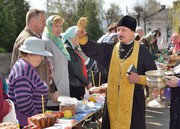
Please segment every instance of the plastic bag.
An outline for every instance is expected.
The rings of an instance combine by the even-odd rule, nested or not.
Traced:
[[[18,124],[19,123],[16,117],[15,109],[14,104],[11,100],[7,99],[6,101],[9,101],[11,104],[11,111],[3,118],[3,122],[12,122]]]
[[[59,107],[60,111],[71,110],[73,115],[75,115],[77,110],[77,99],[75,98],[73,98],[65,96],[61,96],[57,98],[59,99],[58,100],[60,103],[60,109]]]
[[[101,94],[92,94],[88,95],[90,94],[85,94],[84,97],[85,100],[91,101],[99,103],[103,103],[105,99]]]

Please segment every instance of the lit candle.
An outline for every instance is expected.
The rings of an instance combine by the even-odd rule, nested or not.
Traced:
[[[85,106],[85,101],[81,95],[81,97],[82,101]]]
[[[95,86],[94,75],[93,71],[91,71],[92,77],[92,86]]]
[[[44,115],[44,98],[42,94],[42,112]]]
[[[100,88],[101,78],[101,72],[99,72],[99,86]]]

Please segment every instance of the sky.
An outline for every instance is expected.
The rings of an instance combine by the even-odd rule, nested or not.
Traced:
[[[123,14],[127,13],[126,12],[126,6],[129,12],[130,10],[131,12],[133,5],[137,3],[137,1],[139,2],[143,2],[146,0],[104,0],[104,4],[103,8],[105,9],[109,8],[110,3],[114,3],[118,4],[119,2],[119,5],[122,10]],[[36,8],[42,9],[46,9],[46,0],[26,0],[30,2],[31,7]],[[160,2],[161,5],[166,5],[168,7],[172,7],[173,1],[177,1],[175,0],[158,0],[156,1]]]

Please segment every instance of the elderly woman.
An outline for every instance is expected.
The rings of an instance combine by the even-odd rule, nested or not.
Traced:
[[[16,114],[19,121],[21,127],[22,127],[28,124],[27,121],[29,119],[27,118],[42,112],[44,108],[42,104],[42,100],[43,101],[45,106],[47,102],[48,88],[47,84],[43,81],[37,72],[36,68],[38,67],[43,60],[45,55],[46,56],[52,56],[52,54],[45,50],[44,42],[40,39],[35,37],[30,37],[25,40],[23,45],[21,45],[19,49],[21,57],[14,65],[10,73],[8,85],[9,85],[9,91],[8,93],[10,98],[13,102],[15,106]]]
[[[45,41],[45,45],[47,49],[47,50],[53,54],[53,57],[49,59],[52,61],[52,62],[54,70],[53,79],[55,84],[57,88],[57,90],[53,95],[51,99],[52,100],[48,100],[47,107],[50,110],[59,110],[59,103],[56,102],[59,95],[65,96],[69,96],[69,83],[68,64],[68,60],[70,60],[70,56],[64,45],[64,44],[60,38],[59,37],[62,32],[64,20],[60,16],[56,15],[51,15],[46,21],[46,25],[43,34],[42,40]]]
[[[87,76],[86,68],[85,65],[84,60],[79,53],[75,51],[75,47],[79,45],[79,40],[77,35],[76,37],[76,35],[78,31],[78,27],[77,26],[73,26],[69,28],[68,28],[63,35],[63,40],[69,53],[71,57],[71,61],[68,62],[69,77],[70,83],[70,96],[73,97],[78,98],[76,99],[81,100],[85,93],[85,86],[87,90],[91,88],[92,86],[92,84],[88,81]]]
[[[180,53],[178,53],[180,50],[180,37],[178,33],[176,32],[174,32],[171,37],[171,40],[173,45],[170,49],[170,53],[171,51],[173,55],[176,55]]]

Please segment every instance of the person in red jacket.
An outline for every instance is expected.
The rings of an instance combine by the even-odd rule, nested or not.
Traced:
[[[7,85],[5,85],[5,80],[3,80],[3,79],[0,75],[0,123],[1,123],[5,115],[6,116],[8,114],[11,109],[11,106],[9,102],[4,100],[8,99],[7,93],[7,89],[8,89]]]

